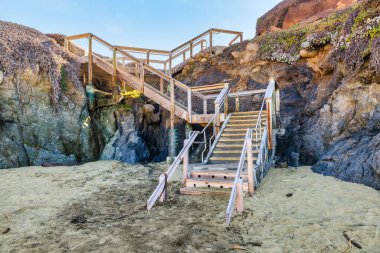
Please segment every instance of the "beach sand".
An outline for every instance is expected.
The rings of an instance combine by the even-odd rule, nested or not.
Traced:
[[[314,174],[307,166],[296,169],[271,169],[253,197],[248,196],[244,198],[244,212],[239,215],[235,214],[229,227],[225,223],[225,212],[229,196],[186,196],[178,194],[181,184],[176,181],[170,183],[168,202],[164,205],[157,205],[149,213],[145,208],[146,202],[157,183],[158,175],[167,168],[166,164],[127,165],[114,161],[100,161],[72,167],[29,167],[4,170],[0,170],[0,252],[201,252],[380,252],[380,192],[365,186],[341,181],[334,178]],[[350,244],[343,234],[344,230],[355,242],[360,243],[362,250]]]

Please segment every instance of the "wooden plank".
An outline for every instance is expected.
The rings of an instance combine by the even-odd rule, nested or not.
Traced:
[[[222,89],[224,88],[226,84],[230,84],[228,83],[216,83],[218,84],[214,84],[199,86],[194,86],[190,87],[192,91],[204,91],[216,89]]]
[[[247,160],[248,166],[247,165],[248,175],[248,193],[251,195],[255,194],[254,193],[254,173],[253,169],[254,171],[253,165],[254,167],[253,160],[253,153],[252,142],[252,138],[249,138],[247,142]]]
[[[175,95],[174,90],[175,86],[174,81],[173,79],[170,79],[170,105],[171,103],[170,110],[170,125],[171,129],[174,129],[175,111]]]
[[[186,120],[190,123],[192,123],[192,93],[191,89],[188,89],[187,92],[187,97],[188,113],[188,120]]]
[[[79,34],[70,36],[66,36],[66,39],[69,40],[75,40],[87,38],[92,34],[89,33],[82,33],[84,34]]]
[[[237,35],[227,44],[230,46],[240,37],[240,33],[239,35]]]
[[[272,102],[270,97],[269,99],[266,99],[267,118],[267,122],[268,138],[268,149],[271,150],[272,148],[272,110],[271,106]]]
[[[91,33],[88,37],[89,42],[88,45],[88,79],[89,85],[92,85],[93,69],[92,71],[93,67],[92,65],[93,61],[92,44],[92,35]]]
[[[122,46],[116,46],[119,48],[125,51],[141,53],[147,53],[149,51],[153,54],[165,55],[169,55],[170,51],[164,50],[152,49],[136,47]]]
[[[183,162],[183,168],[182,183],[185,184],[188,177],[188,173],[189,159],[189,149],[186,149],[185,153],[184,151]],[[186,147],[186,145],[189,140],[187,139],[185,139],[184,142],[184,147]]]
[[[209,38],[210,48],[209,46],[210,50],[210,54],[212,55],[213,51],[213,33],[212,28],[209,32]]]
[[[240,179],[237,181],[237,185],[236,198],[237,198],[236,203],[236,208],[238,213],[242,213],[243,211],[243,196],[244,198],[243,191],[243,184],[242,179]]]
[[[215,32],[230,34],[242,35],[241,34],[243,33],[239,31],[230,30],[215,28],[210,29]]]
[[[94,39],[97,41],[110,49],[113,49],[114,46],[106,41],[102,39],[101,38],[96,36],[97,35],[91,35],[93,36],[93,40]]]
[[[172,50],[170,51],[173,53],[174,53],[180,49],[181,49],[185,46],[186,46],[192,41],[196,41],[209,33],[210,30],[208,30],[195,37],[184,43]]]

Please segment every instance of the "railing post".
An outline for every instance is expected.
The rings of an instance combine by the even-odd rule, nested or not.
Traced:
[[[201,52],[205,51],[204,50],[204,41],[202,41],[201,44]]]
[[[88,81],[89,85],[92,85],[92,65],[93,61],[92,52],[92,34],[89,34],[88,40],[89,38],[88,57]]]
[[[193,56],[193,41],[191,41],[190,44],[190,58],[194,57]]]
[[[173,75],[172,74],[172,52],[170,52],[169,57],[169,76]]]
[[[186,53],[184,51],[183,56],[183,61],[186,61]]]
[[[203,113],[206,114],[207,114],[207,98],[203,99]]]
[[[272,114],[272,98],[270,97],[271,98],[266,98],[266,103],[267,117],[267,121],[268,139],[268,149],[271,150],[272,148]]]
[[[218,134],[220,129],[220,111],[219,109],[220,105],[221,104],[217,103],[215,105],[215,111],[216,115],[215,120],[215,134]]]
[[[240,111],[240,101],[238,100],[240,100],[239,96],[236,96],[235,101],[235,111],[238,112]]]
[[[117,53],[117,50],[114,46],[113,51],[113,72],[112,81],[114,86],[116,86],[117,70],[117,61],[116,57]]]
[[[146,62],[147,60],[147,65],[150,65],[150,50],[147,50],[147,57]]]
[[[145,80],[143,79],[145,79],[144,74],[145,70],[144,72],[144,67],[143,62],[140,62],[139,66],[140,76],[140,92],[143,93],[144,93],[144,84]]]
[[[209,33],[210,47],[210,53],[212,56],[213,50],[213,30],[211,29]]]
[[[240,36],[240,42],[243,42],[243,33],[241,33]]]
[[[242,179],[240,179],[237,181],[236,204],[236,208],[238,213],[244,212],[243,211],[244,207],[243,206],[243,188],[243,183]]]
[[[164,88],[163,79],[161,76],[160,81],[160,92],[164,93],[162,92],[164,92]]]
[[[189,149],[187,149],[184,155],[183,160],[183,170],[182,183],[185,184],[186,182],[187,177],[188,179],[188,172],[189,156]],[[186,139],[184,141],[184,148],[189,140],[187,139]]]
[[[175,86],[174,85],[174,81],[171,77],[170,82],[170,123],[171,129],[174,129],[175,111],[175,99],[174,94],[175,96],[174,90]]]
[[[253,165],[254,167],[253,160],[253,156],[252,151],[253,153],[252,142],[252,138],[251,136],[248,140],[247,145],[247,158],[248,168],[247,166],[248,174],[248,193],[251,195],[255,194],[254,193],[254,180]]]
[[[191,92],[192,92],[190,88],[189,87],[187,91],[187,95],[188,109],[187,107],[188,111],[188,122],[191,123],[192,121],[192,103]]]
[[[165,202],[166,198],[167,191],[166,186],[165,184],[164,188],[165,187],[162,192],[159,200],[161,203],[164,202]],[[161,182],[166,180],[166,176],[163,174],[161,174],[159,178],[159,183],[161,183]]]
[[[64,47],[68,52],[69,48],[69,42],[67,38],[65,36],[64,43]]]

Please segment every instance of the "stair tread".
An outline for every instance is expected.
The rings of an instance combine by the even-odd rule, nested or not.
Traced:
[[[236,153],[240,154],[241,152],[241,150],[231,150],[225,149],[227,150],[214,150],[213,153],[218,154],[232,153]],[[255,148],[254,150],[253,148],[252,153],[258,153],[258,152]]]
[[[186,195],[206,195],[210,194],[215,195],[229,195],[231,190],[228,188],[214,188],[196,187],[185,187],[180,189],[180,193]]]

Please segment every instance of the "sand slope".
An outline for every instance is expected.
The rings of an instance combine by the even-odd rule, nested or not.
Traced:
[[[47,168],[37,167],[21,168],[9,170],[0,170],[0,252],[380,252],[380,193],[370,188],[360,185],[344,182],[312,173],[309,168],[291,169],[272,169],[254,196],[244,198],[245,210],[243,214],[235,217],[228,228],[224,222],[225,210],[228,198],[219,196],[178,196],[179,182],[171,182],[169,200],[167,204],[158,206],[148,213],[145,209],[145,202],[156,185],[158,173],[166,169],[166,164],[126,165],[112,161],[101,161],[80,166]],[[360,250],[355,247],[348,249],[349,243],[341,234],[346,231],[364,248]],[[1,234],[9,228],[9,233]]]

